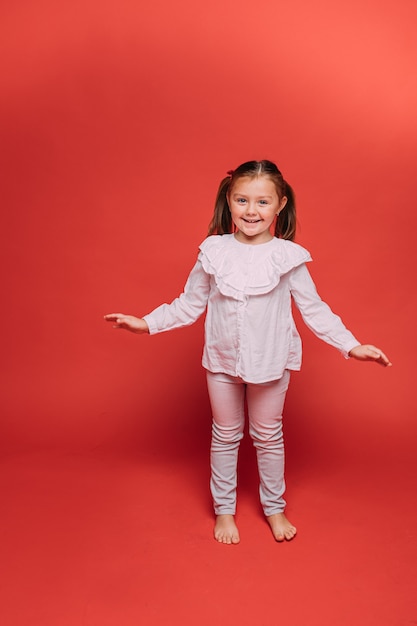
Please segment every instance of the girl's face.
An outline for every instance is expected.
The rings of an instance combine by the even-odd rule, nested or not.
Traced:
[[[279,212],[284,208],[287,201],[286,197],[279,199],[275,185],[271,179],[266,176],[261,176],[254,178],[245,176],[237,179],[227,197],[233,221],[238,230],[235,235],[236,239],[242,243],[257,244],[266,243],[273,238],[270,228]]]

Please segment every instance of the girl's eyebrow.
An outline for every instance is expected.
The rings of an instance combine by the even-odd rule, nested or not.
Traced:
[[[237,192],[233,192],[232,195],[233,196],[240,196],[247,197],[247,194]],[[259,196],[255,196],[259,199],[260,198],[267,198],[271,199],[272,197],[272,195],[261,195]]]

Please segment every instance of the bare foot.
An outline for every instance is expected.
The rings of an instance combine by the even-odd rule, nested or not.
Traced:
[[[236,544],[240,542],[239,532],[234,520],[234,516],[230,514],[223,514],[217,516],[215,525],[214,530],[214,536],[217,541],[221,543],[228,544]]]
[[[271,528],[273,534],[276,541],[281,542],[285,540],[290,541],[295,537],[297,530],[289,521],[283,513],[277,513],[266,517],[266,518]]]

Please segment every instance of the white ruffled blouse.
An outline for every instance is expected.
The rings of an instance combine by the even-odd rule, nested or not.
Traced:
[[[308,250],[290,241],[275,238],[264,244],[252,245],[239,242],[233,234],[209,236],[201,245],[198,259],[188,278],[183,293],[170,304],[163,304],[144,317],[152,334],[192,324],[207,310],[205,325],[205,341],[202,365],[211,372],[220,372],[239,377],[250,383],[262,383],[281,378],[285,369],[300,370],[302,355],[301,340],[294,322],[291,309],[291,298],[295,302],[307,326],[321,339],[340,350],[347,359],[350,350],[360,343],[321,299],[305,264],[312,260]]]

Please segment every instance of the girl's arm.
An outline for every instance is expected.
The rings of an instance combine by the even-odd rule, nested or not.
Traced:
[[[138,334],[146,333],[153,334],[192,324],[202,315],[206,307],[210,289],[210,278],[203,269],[200,261],[197,261],[188,278],[183,293],[170,304],[162,304],[143,318],[122,314],[109,314],[104,317],[105,321],[113,322],[116,329],[125,329]]]
[[[381,350],[371,345],[361,345],[352,334],[344,325],[342,321],[320,297],[306,266],[304,264],[291,271],[290,280],[290,287],[293,298],[308,328],[321,339],[340,350],[346,357],[350,356],[356,359],[366,361],[374,361],[385,366],[391,365],[390,361]]]
[[[203,314],[206,308],[210,291],[210,277],[204,270],[200,261],[198,259],[186,282],[183,293],[169,304],[164,303],[155,309],[149,314],[145,315],[144,319],[148,325],[150,335],[155,334],[160,332],[164,332],[192,324]]]

